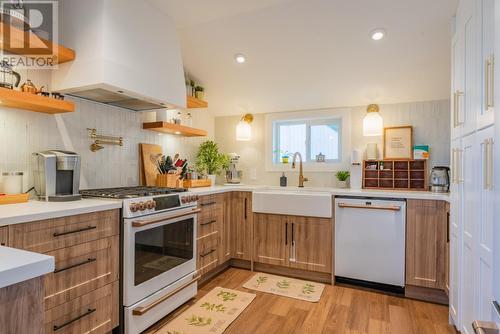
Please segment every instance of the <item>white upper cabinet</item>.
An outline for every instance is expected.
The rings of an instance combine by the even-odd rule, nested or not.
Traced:
[[[99,102],[120,106],[134,110],[146,110],[169,106],[186,107],[186,92],[180,46],[175,26],[170,18],[145,1],[129,0],[60,0],[59,5],[59,32],[61,43],[74,49],[77,55],[75,61],[59,65],[53,76],[53,89]]]
[[[495,102],[494,100],[495,62],[494,44],[495,40],[495,21],[495,0],[481,0],[476,3],[478,7],[477,10],[480,15],[480,25],[482,38],[481,41],[481,63],[478,71],[480,75],[481,82],[480,85],[482,89],[481,94],[481,107],[478,112],[477,125],[478,129],[486,127],[494,123],[494,108]]]

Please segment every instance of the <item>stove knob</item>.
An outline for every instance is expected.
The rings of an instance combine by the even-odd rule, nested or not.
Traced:
[[[194,195],[195,198],[194,201],[198,201],[199,197],[198,195]]]
[[[146,204],[146,208],[149,209],[153,209],[153,205],[154,201],[150,200],[151,201],[147,201]]]
[[[140,211],[144,211],[146,208],[146,204],[144,202],[140,202],[139,205],[139,209]]]
[[[129,208],[131,212],[137,212],[138,210],[138,205],[135,203],[131,203],[133,204],[130,204]]]
[[[181,197],[181,203],[184,204],[187,202],[187,198],[185,197]]]
[[[151,203],[152,201],[152,208],[156,208],[156,204],[157,206],[156,201],[152,200]]]

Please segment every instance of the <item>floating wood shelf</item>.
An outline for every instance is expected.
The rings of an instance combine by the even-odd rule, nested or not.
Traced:
[[[22,109],[37,112],[51,114],[74,112],[75,108],[74,102],[59,100],[49,97],[27,93],[5,88],[0,88],[0,106]]]
[[[171,123],[167,122],[157,121],[159,122],[153,122],[143,123],[143,129],[164,133],[180,135],[181,136],[192,137],[203,136],[207,136],[207,131],[200,129],[185,126]]]
[[[407,190],[419,190],[423,191],[428,190],[427,160],[409,160],[405,161],[385,160],[372,160],[363,162],[363,188],[368,189],[384,189]]]
[[[206,108],[208,107],[208,103],[206,101],[199,99],[196,98],[192,96],[187,96],[187,108]]]
[[[0,40],[0,49],[4,50],[13,54],[22,55],[33,55],[46,56],[47,50],[49,45],[52,45],[52,52],[56,57],[53,61],[54,64],[68,62],[75,59],[75,51],[47,40],[42,39],[32,32],[26,32],[11,25],[5,22],[0,22],[0,30],[1,36],[6,36],[11,35],[9,41]],[[29,40],[29,48],[23,48],[24,41]]]

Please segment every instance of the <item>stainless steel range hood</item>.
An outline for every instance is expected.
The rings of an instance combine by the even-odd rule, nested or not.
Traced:
[[[174,107],[186,107],[186,92],[180,46],[174,24],[170,18],[145,1],[127,0],[59,0],[59,31],[61,43],[76,50],[76,57],[74,61],[59,65],[53,74],[52,89],[68,95],[134,111],[143,111]]]
[[[64,92],[68,95],[96,102],[127,109],[133,111],[144,111],[167,108],[166,103],[157,103],[149,101],[143,98],[137,98],[131,95],[125,94],[122,90],[114,91],[102,88],[90,88],[73,91]]]

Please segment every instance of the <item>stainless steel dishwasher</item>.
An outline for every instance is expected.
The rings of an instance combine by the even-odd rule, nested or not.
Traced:
[[[336,197],[335,202],[335,274],[337,282],[361,285],[366,287],[380,289],[397,293],[403,293],[405,282],[405,240],[406,200],[392,199],[349,197]]]

